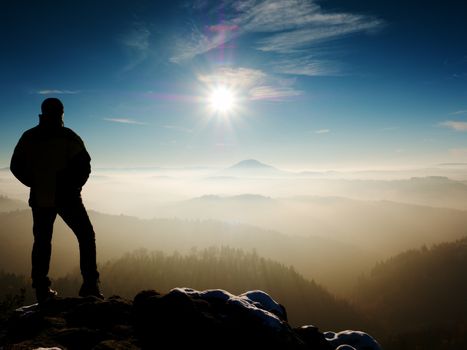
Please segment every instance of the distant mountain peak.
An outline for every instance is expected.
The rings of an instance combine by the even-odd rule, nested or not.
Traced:
[[[287,175],[287,173],[275,167],[261,162],[255,159],[246,159],[237,163],[230,167],[223,169],[222,174],[227,175],[243,176],[254,177],[272,177],[283,176]]]
[[[241,161],[230,167],[230,169],[275,169],[275,168],[271,166],[254,159],[247,159]]]

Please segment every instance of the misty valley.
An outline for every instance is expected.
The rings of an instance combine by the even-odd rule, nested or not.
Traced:
[[[84,194],[97,237],[97,246],[103,289],[108,293],[130,298],[140,290],[151,288],[166,292],[177,286],[189,286],[196,289],[223,288],[235,293],[258,289],[264,290],[287,307],[291,324],[299,325],[311,322],[322,329],[337,327],[366,329],[380,339],[385,349],[408,349],[423,337],[430,344],[446,341],[462,344],[465,334],[467,285],[463,276],[467,263],[467,185],[459,179],[463,173],[457,169],[437,169],[436,176],[404,177],[406,173],[390,173],[286,172],[250,159],[225,169],[104,169],[95,171]],[[28,284],[32,217],[21,191],[7,171],[1,171],[0,219],[2,300],[6,303]],[[62,220],[58,218],[54,230],[51,276],[63,295],[74,295],[79,287],[79,257],[76,239]],[[23,296],[33,302],[29,286]]]

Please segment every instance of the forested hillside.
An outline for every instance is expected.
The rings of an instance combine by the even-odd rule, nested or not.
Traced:
[[[317,283],[305,279],[292,268],[260,256],[254,251],[246,252],[242,250],[225,247],[200,250],[193,250],[188,254],[184,255],[176,253],[169,255],[160,252],[136,251],[106,263],[101,267],[102,287],[107,295],[116,294],[130,298],[143,289],[155,289],[162,292],[166,292],[175,287],[185,286],[199,290],[210,289],[224,289],[236,294],[258,289],[266,292],[286,307],[291,325],[313,324],[323,329],[367,328],[368,324],[348,303],[335,297]],[[81,282],[78,272],[56,280],[55,285],[64,295],[76,295]]]
[[[371,318],[378,319],[392,337],[392,349],[414,349],[416,344],[426,344],[420,349],[454,349],[467,348],[467,283],[466,275],[467,267],[467,238],[455,242],[439,244],[430,248],[424,247],[420,249],[407,251],[377,265],[370,274],[359,281],[355,299],[363,313]]]
[[[262,257],[255,252],[226,247],[192,250],[187,254],[174,253],[170,254],[159,251],[137,250],[105,263],[100,267],[103,290],[107,296],[115,294],[131,298],[140,290],[153,289],[165,292],[175,287],[186,286],[200,290],[222,288],[238,294],[249,290],[262,289],[287,308],[290,323],[297,325],[313,324],[323,329],[364,329],[379,338],[385,350],[428,349],[441,350],[466,348],[467,330],[467,283],[464,276],[467,266],[467,238],[458,241],[405,252],[377,265],[370,274],[360,279],[352,303],[335,297],[315,282],[304,278],[292,268]],[[21,289],[26,287],[26,302],[32,301],[27,277],[0,272],[1,296],[3,310],[17,302],[12,296],[21,294]],[[64,295],[75,296],[82,281],[78,270],[54,281],[54,286]]]

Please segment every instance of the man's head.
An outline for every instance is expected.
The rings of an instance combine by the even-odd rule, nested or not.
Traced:
[[[41,109],[42,115],[61,116],[64,112],[64,107],[61,101],[57,98],[48,98],[43,101],[41,105]]]
[[[63,126],[63,121],[64,107],[61,101],[57,98],[47,98],[42,102],[41,106],[41,110],[42,114],[40,116],[40,122],[42,123],[59,125]]]

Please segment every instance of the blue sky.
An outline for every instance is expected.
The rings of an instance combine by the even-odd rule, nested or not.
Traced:
[[[41,101],[48,97],[58,97],[65,103],[65,124],[80,134],[92,156],[94,167],[163,166],[225,166],[246,158],[255,158],[274,165],[292,168],[429,166],[447,162],[467,163],[467,6],[461,1],[369,1],[339,0],[322,1],[300,0],[238,1],[61,1],[13,1],[2,4],[0,18],[0,167],[7,166],[20,133],[36,124]],[[218,86],[227,86],[237,96],[233,108],[226,114],[209,109],[209,96]]]

